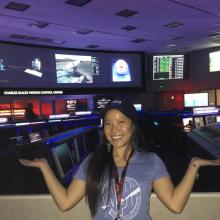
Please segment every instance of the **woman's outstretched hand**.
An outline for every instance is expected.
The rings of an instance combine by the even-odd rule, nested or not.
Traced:
[[[48,165],[48,163],[46,159],[44,158],[37,158],[33,160],[21,159],[19,159],[19,162],[23,165],[28,167],[32,167],[40,169],[44,167],[42,166]]]
[[[207,166],[220,166],[220,159],[211,160],[198,158],[197,157],[193,157],[195,158],[192,158],[190,164],[193,166],[198,167],[196,168]]]

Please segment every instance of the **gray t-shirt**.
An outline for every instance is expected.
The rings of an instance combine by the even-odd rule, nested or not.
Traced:
[[[144,153],[136,151],[133,155],[129,162],[123,188],[122,198],[121,203],[120,214],[121,220],[151,220],[149,213],[149,209],[150,197],[152,189],[152,185],[153,181],[163,177],[169,176],[169,175],[165,166],[161,159],[154,153]],[[108,188],[108,180],[106,179],[104,183],[102,195],[103,195],[98,205],[97,212],[93,219],[94,220],[114,220],[117,215],[117,203],[115,189],[114,180],[112,180],[110,197],[108,201],[108,194],[104,192],[106,192]],[[88,156],[81,164],[75,176],[75,178],[85,181],[86,177],[86,165],[88,161]],[[118,170],[120,178],[123,168],[119,167]]]

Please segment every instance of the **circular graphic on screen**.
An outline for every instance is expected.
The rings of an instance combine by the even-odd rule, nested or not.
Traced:
[[[114,62],[113,63],[112,68],[112,72],[113,82],[122,82],[122,81],[126,82],[131,81],[130,70],[128,62],[123,59],[118,59]]]
[[[123,74],[123,75],[128,73],[128,65],[126,61],[121,59],[119,60],[117,60],[115,64],[116,73],[120,75]]]

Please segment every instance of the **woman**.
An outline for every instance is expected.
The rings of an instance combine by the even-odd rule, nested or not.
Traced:
[[[48,164],[44,159],[36,159],[33,161],[21,159],[20,162],[26,166],[39,168],[41,170],[49,190],[56,204],[61,211],[65,211],[74,207],[85,195],[91,212],[92,219],[97,220],[123,219],[130,220],[150,220],[149,209],[149,200],[152,188],[159,198],[167,208],[176,213],[180,213],[183,209],[188,199],[198,172],[199,168],[203,166],[215,166],[220,165],[220,160],[205,160],[197,158],[192,159],[184,176],[180,183],[175,188],[164,165],[160,158],[155,153],[149,153],[143,150],[144,144],[137,126],[137,118],[135,109],[132,105],[125,101],[116,100],[111,102],[107,107],[103,113],[104,125],[104,146],[87,157],[82,163],[75,177],[67,189],[62,186],[56,178]]]

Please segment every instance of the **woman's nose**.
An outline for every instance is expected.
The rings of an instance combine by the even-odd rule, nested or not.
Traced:
[[[111,132],[117,131],[119,128],[118,124],[112,124],[111,130],[113,131]]]

